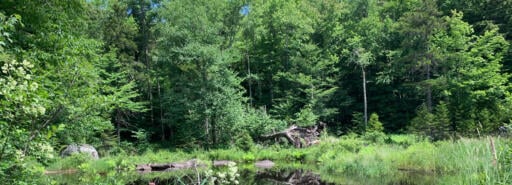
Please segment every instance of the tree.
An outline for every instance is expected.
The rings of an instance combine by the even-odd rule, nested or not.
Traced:
[[[168,100],[167,104],[174,106],[165,114],[172,117],[170,122],[176,130],[179,143],[186,143],[199,144],[205,146],[215,146],[221,144],[227,144],[233,134],[233,129],[235,125],[243,122],[244,110],[242,104],[244,100],[240,85],[240,80],[230,68],[231,64],[238,59],[238,50],[225,44],[227,38],[223,31],[224,27],[225,10],[232,10],[226,1],[218,1],[175,1],[163,3],[160,15],[166,21],[157,28],[162,35],[158,42],[156,54],[159,64],[163,69],[161,74],[173,84],[165,95]]]
[[[371,126],[365,131],[370,132],[382,132],[384,131],[383,124],[379,121],[379,117],[378,114],[374,113],[373,112],[370,116],[369,122],[369,126]]]
[[[406,13],[400,20],[399,32],[402,36],[401,49],[396,53],[400,55],[399,59],[398,67],[404,77],[406,77],[406,81],[417,82],[422,88],[425,94],[424,102],[425,102],[428,111],[432,111],[433,99],[431,83],[432,76],[437,72],[433,70],[437,64],[437,62],[429,44],[434,34],[443,27],[442,21],[440,17],[441,15],[436,6],[435,2],[423,0],[418,8]]]
[[[135,60],[139,63],[144,65],[144,68],[138,77],[139,81],[138,82],[139,91],[145,95],[145,100],[149,102],[149,115],[146,115],[145,119],[149,119],[150,127],[155,126],[155,105],[160,100],[154,98],[154,83],[157,82],[157,88],[160,84],[157,78],[154,77],[155,70],[153,69],[154,63],[151,56],[152,51],[155,46],[155,42],[156,40],[154,30],[153,28],[158,21],[157,18],[157,9],[161,4],[159,0],[126,0],[128,14],[133,17],[138,28],[134,40],[137,46],[137,51],[135,54]],[[163,116],[161,111],[160,118],[161,126],[163,129]],[[163,109],[162,104],[159,104],[160,109]],[[161,92],[159,88],[157,92]]]
[[[422,104],[417,111],[417,115],[413,120],[412,118],[411,124],[408,128],[409,132],[423,136],[427,136],[431,139],[433,139],[432,129],[435,127],[435,115],[430,112],[425,104]]]
[[[411,121],[411,125],[408,130],[418,135],[426,136],[430,139],[434,141],[446,139],[450,138],[451,126],[452,125],[449,116],[450,113],[447,106],[444,102],[440,102],[435,108],[434,113],[429,113],[425,105],[420,106],[417,112],[417,116]]]
[[[338,88],[334,78],[337,72],[335,65],[338,61],[337,57],[327,52],[323,53],[318,44],[323,41],[315,39],[315,28],[320,21],[320,13],[315,4],[309,1],[288,1],[276,0],[274,1],[253,1],[250,5],[250,11],[242,21],[242,30],[239,35],[240,43],[239,47],[247,53],[242,65],[238,64],[242,76],[248,76],[248,81],[246,87],[255,107],[265,107],[274,117],[291,122],[300,120],[299,115],[304,115],[309,111],[316,115],[309,118],[330,119],[336,114],[337,110],[328,104]],[[315,124],[315,120],[307,119],[313,122],[297,124]],[[257,87],[253,88],[254,81]],[[250,62],[250,74],[248,68]]]
[[[113,107],[127,107],[123,103],[131,102],[134,95],[129,83],[125,83],[113,76],[119,76],[116,70],[109,71],[115,64],[117,60],[111,53],[105,52],[103,43],[87,37],[91,31],[86,28],[77,26],[87,21],[86,15],[87,7],[83,2],[73,1],[64,3],[59,1],[26,1],[13,3],[9,1],[0,5],[0,11],[5,11],[11,14],[19,14],[23,19],[24,26],[17,26],[12,35],[12,42],[10,46],[13,58],[17,61],[29,61],[35,66],[31,70],[32,75],[39,85],[37,89],[40,98],[39,102],[44,103],[45,113],[31,120],[24,149],[28,153],[35,148],[30,148],[30,141],[51,141],[52,146],[74,142],[88,143],[97,142],[95,135],[112,131],[111,116]],[[19,7],[17,3],[24,4],[23,8]],[[106,75],[106,71],[111,72],[112,76]],[[117,84],[110,83],[115,79]]]
[[[90,30],[91,37],[99,37],[104,43],[104,52],[108,53],[107,57],[109,57],[108,61],[98,64],[102,67],[101,76],[105,79],[103,93],[107,94],[116,100],[113,103],[112,121],[115,126],[118,142],[119,144],[121,140],[121,132],[124,128],[136,126],[133,122],[139,119],[133,119],[137,113],[144,112],[146,108],[141,97],[137,91],[137,84],[142,84],[145,80],[145,72],[144,68],[145,64],[140,61],[134,60],[138,51],[135,39],[138,33],[138,26],[133,17],[126,13],[128,9],[127,3],[113,0],[102,2],[96,2],[96,4],[89,4],[89,8],[91,23],[97,25],[94,30]]]
[[[20,168],[21,163],[25,162],[25,155],[29,155],[42,158],[41,162],[46,162],[52,158],[52,154],[45,154],[42,152],[53,152],[47,149],[48,144],[46,140],[42,140],[32,141],[30,134],[33,128],[37,126],[35,122],[46,113],[47,102],[44,101],[44,95],[39,86],[38,79],[32,74],[34,65],[28,61],[16,61],[14,53],[15,50],[11,36],[16,30],[17,26],[21,25],[20,19],[20,15],[7,16],[0,12],[0,95],[0,178],[3,182],[14,184],[14,178],[31,178],[33,168],[29,169]],[[49,127],[42,127],[46,130]]]
[[[482,130],[489,131],[497,128],[506,118],[501,113],[509,95],[507,90],[509,86],[508,82],[509,74],[501,72],[503,57],[508,48],[508,44],[502,36],[498,34],[496,29],[488,30],[481,36],[474,35],[472,27],[469,24],[462,21],[462,13],[458,12],[452,12],[453,15],[444,17],[448,27],[448,29],[438,32],[432,41],[431,46],[437,54],[436,60],[440,61],[443,73],[436,80],[432,81],[436,90],[441,92],[450,111],[453,122],[452,129],[456,131],[469,132],[476,132],[478,127]],[[484,112],[491,112],[494,114],[487,114]],[[494,121],[484,121],[489,119]]]
[[[379,15],[379,9],[376,1],[354,1],[349,5],[353,6],[352,10],[350,14],[352,17],[343,25],[351,30],[347,35],[344,44],[345,48],[342,50],[341,54],[348,65],[356,65],[360,70],[362,78],[362,85],[363,117],[365,130],[368,123],[368,108],[367,85],[368,84],[367,77],[367,68],[375,65],[377,57],[382,54],[381,47],[383,41],[387,34],[385,29],[387,24],[389,24],[389,19],[382,19]]]

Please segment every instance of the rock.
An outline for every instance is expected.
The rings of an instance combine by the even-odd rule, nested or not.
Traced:
[[[71,144],[70,146],[69,144],[65,150],[61,152],[61,156],[64,157],[66,157],[76,153],[86,153],[90,155],[93,159],[99,159],[98,153],[96,149],[92,146],[87,144],[81,144],[79,145],[75,144]]]
[[[255,164],[256,167],[261,168],[272,168],[275,164],[275,163],[269,160],[264,160],[262,161],[257,161]]]

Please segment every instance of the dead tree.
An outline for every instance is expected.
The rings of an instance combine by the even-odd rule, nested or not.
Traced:
[[[301,148],[313,145],[319,141],[318,137],[325,127],[325,123],[321,122],[312,126],[305,127],[301,127],[294,125],[292,125],[288,128],[280,132],[264,135],[260,137],[264,140],[267,140],[279,138],[284,138],[297,148]]]

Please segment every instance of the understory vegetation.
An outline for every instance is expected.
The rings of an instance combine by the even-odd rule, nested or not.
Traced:
[[[464,138],[454,141],[449,140],[445,141],[431,142],[426,139],[411,135],[382,135],[383,139],[379,143],[362,136],[350,135],[339,138],[329,137],[323,137],[320,144],[308,148],[300,149],[277,145],[265,147],[258,145],[253,146],[251,150],[245,151],[237,148],[212,150],[208,151],[200,150],[188,151],[163,149],[147,151],[140,155],[117,155],[103,158],[99,160],[89,160],[87,155],[75,155],[52,164],[46,169],[53,170],[74,169],[79,171],[75,174],[81,178],[72,178],[73,183],[90,184],[126,184],[130,182],[141,182],[162,181],[172,179],[176,181],[189,178],[195,179],[191,183],[197,183],[195,175],[200,175],[202,180],[207,181],[211,176],[211,167],[185,170],[147,175],[134,171],[134,166],[138,164],[157,163],[167,163],[171,161],[185,161],[194,158],[210,166],[212,160],[229,160],[235,162],[241,171],[256,171],[261,170],[254,166],[254,162],[264,160],[271,160],[276,162],[275,169],[300,169],[311,170],[322,175],[323,181],[344,184],[369,184],[396,183],[407,180],[414,184],[507,184],[512,183],[511,165],[512,141],[507,138],[493,138],[497,156],[495,164],[489,137],[472,139]],[[55,182],[63,183],[63,179],[60,175],[50,176],[39,175],[40,182],[48,183]],[[236,180],[244,183],[249,183],[255,180],[249,177],[237,176]],[[420,177],[409,179],[412,173]]]

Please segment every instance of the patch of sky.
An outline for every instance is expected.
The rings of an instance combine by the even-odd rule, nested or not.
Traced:
[[[250,11],[250,6],[248,5],[244,5],[240,10],[240,14],[244,15],[248,15]]]

